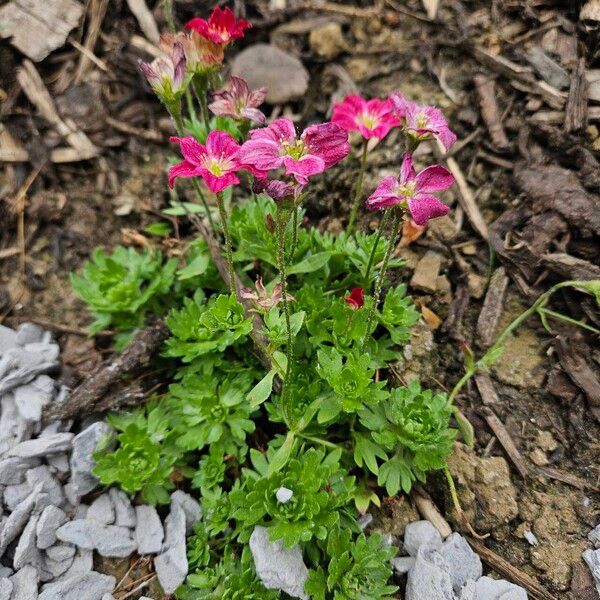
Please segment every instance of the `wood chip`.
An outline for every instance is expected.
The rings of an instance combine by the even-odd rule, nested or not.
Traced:
[[[585,359],[585,356],[591,354],[591,349],[586,345],[577,343],[572,339],[562,337],[558,335],[556,347],[561,365],[565,371],[573,381],[585,394],[592,409],[600,409],[600,380],[597,375]]]
[[[488,348],[495,338],[496,330],[503,310],[506,291],[508,286],[509,280],[504,267],[500,267],[493,273],[480,314],[479,315],[476,327],[476,334],[477,345],[482,348]]]
[[[545,265],[565,278],[570,279],[587,280],[600,279],[600,267],[588,261],[563,253],[546,254],[541,257]]]
[[[410,283],[413,288],[428,292],[435,292],[437,288],[437,280],[441,266],[441,255],[432,251],[428,251],[421,259],[417,265]]]
[[[582,57],[572,75],[568,99],[565,112],[564,128],[567,133],[583,130],[587,125],[588,97],[588,86],[586,76],[585,59]]]
[[[13,137],[5,126],[0,122],[0,162],[24,162],[29,159],[29,155],[26,149]]]
[[[570,78],[568,72],[545,53],[543,49],[538,46],[531,46],[525,54],[525,57],[542,79],[552,86],[558,89],[568,88],[570,84]]]
[[[482,75],[477,75],[473,79],[482,117],[490,135],[491,141],[494,147],[499,150],[506,150],[510,144],[502,125],[501,116],[497,101],[497,94],[494,80]]]
[[[136,18],[141,29],[148,40],[156,44],[159,38],[159,31],[155,20],[151,12],[148,8],[144,0],[127,0],[128,7]]]
[[[452,534],[452,529],[447,521],[440,512],[428,493],[419,485],[414,485],[411,497],[417,509],[423,518],[433,524],[444,539]]]
[[[88,159],[98,155],[99,151],[85,134],[77,128],[74,122],[69,119],[61,119],[54,103],[38,72],[32,62],[28,60],[24,60],[17,73],[17,78],[24,92],[31,103],[35,105],[40,113],[68,143],[72,147],[65,149],[56,149],[52,151],[50,159],[54,162],[71,162]]]
[[[108,5],[108,0],[91,0],[88,6],[88,12],[89,18],[88,27],[83,46],[88,52],[83,52],[80,57],[74,80],[76,84],[80,82],[93,61],[89,57],[88,53],[93,54],[94,47],[99,36],[101,27]]]
[[[566,484],[583,491],[600,492],[600,488],[589,483],[589,482],[570,473],[566,473],[557,469],[551,467],[543,466],[536,469],[537,473],[545,477],[566,483]]]
[[[54,50],[64,45],[66,39],[71,30],[77,26],[83,13],[83,6],[74,0],[13,0],[0,8],[0,36],[4,38],[10,38],[11,44],[32,60],[38,62],[44,59]]]

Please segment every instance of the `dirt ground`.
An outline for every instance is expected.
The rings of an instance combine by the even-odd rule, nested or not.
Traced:
[[[288,114],[303,124],[326,118],[331,102],[353,91],[378,97],[400,88],[408,97],[441,107],[460,138],[447,164],[463,180],[443,197],[454,209],[415,240],[407,235],[398,250],[407,265],[397,276],[408,283],[426,318],[397,364],[396,375],[402,382],[417,376],[431,387],[450,389],[463,373],[462,341],[480,353],[499,331],[551,285],[565,278],[599,279],[600,194],[600,61],[598,57],[600,3],[533,0],[481,1],[473,0],[345,2],[281,2],[282,10],[273,10],[268,0],[233,3],[255,26],[230,56],[256,42],[270,42],[301,59],[311,78],[303,98],[267,108],[267,114]],[[126,3],[91,0],[68,42],[34,64],[59,118],[83,132],[97,152],[91,159],[56,162],[56,149],[66,146],[59,128],[15,75],[27,59],[7,41],[0,41],[0,155],[5,161],[0,173],[0,320],[12,326],[30,318],[55,329],[63,350],[64,378],[75,385],[108,353],[106,335],[91,341],[84,336],[89,317],[70,289],[68,278],[97,246],[157,244],[144,230],[168,203],[165,170],[173,151],[166,142],[171,126],[137,70],[136,61],[149,43]],[[585,536],[599,522],[600,462],[600,355],[597,336],[552,318],[548,332],[533,317],[510,338],[501,361],[460,393],[458,404],[477,429],[475,451],[460,446],[450,463],[463,507],[482,543],[519,570],[536,578],[554,599],[591,600],[598,597],[580,553],[589,546]],[[346,215],[354,173],[342,166],[321,179],[308,203],[309,218],[331,232],[339,231]],[[600,328],[600,314],[590,298],[573,291],[556,294],[551,309]],[[399,162],[398,136],[393,133],[370,154],[366,183],[368,191]],[[381,526],[396,535],[418,515],[408,500],[389,499],[380,516]],[[208,11],[212,3],[175,2],[178,22]],[[452,519],[444,481],[433,476],[426,489]],[[160,2],[148,3],[160,30],[165,24]],[[364,214],[364,228],[377,228],[377,219]],[[183,221],[179,233],[183,238],[190,230]]]

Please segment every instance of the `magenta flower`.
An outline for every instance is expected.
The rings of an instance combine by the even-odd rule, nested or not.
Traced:
[[[213,193],[217,193],[232,185],[239,183],[236,172],[242,168],[238,157],[240,146],[230,134],[220,131],[212,131],[207,137],[205,146],[201,144],[190,135],[183,138],[171,137],[170,141],[179,142],[184,160],[169,169],[168,180],[169,186],[173,188],[174,180],[178,177],[199,177],[203,178],[207,186]]]
[[[246,80],[235,76],[231,76],[228,87],[225,89],[214,93],[213,98],[213,102],[207,107],[217,116],[229,116],[238,119],[246,119],[264,124],[266,117],[258,108],[264,101],[267,93],[267,89],[264,85],[256,90],[250,91]]]
[[[323,172],[343,159],[350,151],[347,133],[339,126],[330,122],[308,127],[298,139],[293,123],[289,119],[279,118],[267,127],[250,131],[250,139],[241,146],[240,160],[244,163],[264,172],[283,167],[287,175],[292,175],[301,184],[306,184],[311,176]]]
[[[448,170],[439,165],[428,167],[417,174],[413,167],[412,154],[406,154],[403,160],[399,179],[393,176],[385,177],[371,196],[366,201],[367,209],[372,210],[386,208],[405,203],[415,223],[420,226],[425,226],[430,219],[446,215],[450,209],[437,198],[430,194],[449,188],[454,182],[454,177]]]
[[[350,309],[354,310],[358,310],[364,306],[364,288],[360,287],[355,287],[347,295],[342,298],[345,303]]]
[[[366,140],[374,137],[380,140],[384,138],[392,128],[400,125],[400,121],[393,113],[394,108],[391,101],[377,98],[366,100],[358,95],[353,94],[346,96],[343,102],[334,104],[331,122],[337,124],[347,131],[358,131]]]
[[[456,141],[457,136],[451,131],[445,118],[440,110],[434,107],[425,105],[420,105],[414,102],[407,100],[399,90],[391,94],[390,98],[395,108],[398,117],[402,119],[404,128],[408,135],[418,142],[426,140],[433,136],[437,136],[447,151]]]
[[[213,10],[208,20],[200,18],[194,18],[187,22],[185,26],[186,29],[192,29],[205,38],[217,44],[225,45],[236,39],[243,38],[245,29],[251,28],[251,24],[247,21],[243,19],[236,20],[234,13],[227,7],[223,9],[216,7]]]
[[[172,102],[178,95],[182,94],[187,83],[185,75],[186,67],[186,60],[183,46],[180,42],[176,42],[171,46],[171,51],[163,57],[158,57],[148,64],[140,59],[138,61],[138,65],[140,69],[146,77],[153,91],[165,102]]]

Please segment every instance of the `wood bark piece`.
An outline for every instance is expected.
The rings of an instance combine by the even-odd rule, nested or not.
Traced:
[[[91,0],[88,6],[88,10],[89,18],[88,27],[83,46],[88,52],[93,54],[93,50],[100,33],[101,26],[108,6],[108,0]],[[89,68],[91,61],[87,53],[81,53],[79,62],[75,77],[75,84],[79,83]]]
[[[99,151],[86,134],[79,130],[71,119],[62,119],[59,115],[52,99],[40,76],[32,62],[25,59],[17,73],[17,78],[23,90],[27,97],[40,113],[56,130],[67,142],[72,147],[65,149],[61,148],[54,150],[51,154],[51,161],[56,162],[68,162],[88,159],[97,155]]]
[[[588,280],[600,279],[600,267],[588,261],[563,253],[550,253],[542,256],[543,263],[552,270],[558,273],[563,277],[567,279]]]
[[[0,123],[0,162],[25,162],[29,160],[29,155],[26,149],[13,137],[5,126]]]
[[[486,348],[490,346],[495,338],[496,331],[504,306],[504,301],[509,280],[504,267],[500,267],[493,273],[476,326],[476,340],[479,347]]]
[[[414,485],[411,497],[418,511],[424,519],[432,523],[444,539],[451,535],[452,530],[448,522],[441,513],[427,492],[419,485]]]
[[[556,596],[553,595],[535,579],[511,564],[505,559],[490,549],[485,546],[482,542],[471,537],[466,537],[467,540],[474,550],[482,559],[487,564],[496,572],[511,581],[525,588],[530,593],[532,600],[557,600]]]
[[[501,116],[497,101],[497,96],[495,82],[493,79],[480,75],[476,75],[473,79],[482,117],[490,135],[492,145],[499,150],[506,150],[509,145],[509,141],[504,130],[501,120]]]
[[[38,62],[44,59],[54,50],[64,45],[66,39],[71,30],[77,26],[83,13],[83,6],[74,0],[13,0],[0,8],[0,36],[4,38],[11,38],[11,44],[33,61]]]
[[[65,402],[59,406],[49,405],[44,414],[45,420],[66,419],[83,415],[98,410],[97,404],[109,390],[115,386],[122,376],[132,372],[147,364],[158,350],[163,342],[169,335],[169,330],[162,319],[156,319],[147,327],[139,331],[120,354],[106,361],[96,369],[92,375],[86,379],[73,391]]]
[[[158,41],[160,34],[155,20],[151,12],[148,8],[144,0],[127,0],[128,7],[136,18],[141,29],[148,40],[156,44]]]
[[[476,374],[475,379],[476,384],[484,405],[481,411],[488,425],[504,449],[506,453],[521,476],[526,479],[529,474],[529,470],[520,452],[513,441],[511,436],[505,426],[492,409],[491,406],[499,404],[499,399],[492,381],[486,372],[482,371]]]
[[[568,133],[581,130],[585,128],[587,124],[588,102],[588,85],[586,77],[585,59],[581,58],[571,77],[571,83],[565,113],[564,129]]]

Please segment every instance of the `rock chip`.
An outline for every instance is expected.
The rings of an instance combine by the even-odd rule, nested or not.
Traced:
[[[405,600],[454,600],[451,572],[450,566],[435,548],[423,544],[417,553],[415,565],[408,573]]]
[[[29,470],[26,474],[26,482],[31,488],[38,483],[43,483],[41,492],[48,494],[50,503],[56,506],[62,506],[65,500],[65,496],[59,481],[53,474],[50,468],[46,465],[41,465]]]
[[[14,447],[8,452],[8,456],[12,456],[24,458],[44,457],[48,454],[67,451],[71,446],[71,442],[74,437],[72,433],[58,433],[47,436],[21,442]]]
[[[420,259],[415,270],[410,282],[411,287],[430,293],[437,291],[437,280],[441,266],[442,260],[442,256],[436,252],[430,250]]]
[[[96,498],[89,507],[87,512],[86,519],[95,521],[104,525],[109,525],[115,522],[115,510],[109,494],[105,493]]]
[[[308,88],[309,75],[302,63],[297,58],[273,45],[260,43],[248,47],[239,53],[233,61],[231,69],[232,75],[245,78],[250,88],[255,89],[262,86],[267,86],[266,102],[270,104],[281,104],[301,98],[306,92]]]
[[[590,570],[594,579],[598,593],[600,594],[600,550],[593,550],[589,549],[582,553],[583,558]]]
[[[93,550],[77,549],[76,553],[70,567],[65,572],[65,573],[55,579],[53,583],[76,577],[80,577],[91,571],[93,566]]]
[[[46,549],[53,545],[56,541],[56,530],[67,521],[67,516],[63,510],[51,504],[43,510],[37,523],[37,547],[41,549]]]
[[[59,540],[73,544],[80,548],[91,550],[96,549],[101,556],[110,557],[127,557],[136,550],[136,545],[127,528],[112,526],[104,526],[96,521],[85,519],[67,522],[56,531],[56,535]]]
[[[39,517],[33,516],[27,523],[22,533],[16,548],[13,560],[13,565],[15,569],[19,569],[26,565],[39,566],[41,562],[40,552],[36,545],[36,529]]]
[[[29,344],[41,342],[48,343],[51,341],[51,335],[49,332],[45,332],[41,326],[33,323],[22,323],[17,327],[16,334],[16,345],[23,346]]]
[[[135,531],[135,537],[139,554],[155,554],[161,551],[164,534],[163,527],[157,512],[153,506],[145,505],[135,506],[137,523]]]
[[[4,503],[7,509],[11,512],[30,494],[31,488],[27,482],[21,484],[8,486],[4,490]]]
[[[22,483],[24,481],[26,471],[36,466],[40,462],[36,459],[25,459],[16,457],[0,460],[0,485],[13,485]]]
[[[1,530],[0,535],[0,558],[4,553],[9,544],[21,533],[31,514],[34,508],[37,498],[40,493],[43,484],[39,483],[34,489],[28,497],[20,504],[16,508],[9,516]]]
[[[303,561],[302,552],[298,545],[291,548],[284,547],[281,541],[270,542],[268,529],[257,525],[250,536],[249,545],[253,558],[257,575],[266,589],[275,589],[283,591],[292,597],[308,600],[308,596],[304,591],[304,586],[308,576],[308,570]]]
[[[34,566],[26,565],[9,578],[13,585],[11,600],[32,600],[38,597],[37,595],[39,576],[38,571]]]
[[[475,587],[475,596],[476,600],[527,600],[527,592],[521,587],[504,580],[497,580],[484,576],[477,580]]]
[[[460,534],[455,532],[446,539],[439,551],[441,555],[450,566],[452,582],[454,591],[458,593],[465,584],[470,580],[476,580],[482,576],[483,569],[481,559],[472,549],[468,543]]]
[[[186,517],[183,508],[179,502],[171,500],[170,514],[165,518],[165,541],[162,553],[155,557],[154,564],[159,582],[166,594],[171,594],[183,583],[188,572],[188,564],[186,552]]]
[[[91,425],[74,437],[72,441],[73,451],[71,455],[71,487],[72,491],[75,495],[80,497],[92,491],[98,484],[97,478],[90,473],[95,465],[93,454],[99,442],[104,439],[112,433],[113,429],[109,424],[99,421]]]
[[[3,325],[0,325],[0,357],[10,349],[18,345],[17,342],[17,333],[13,330]]]
[[[406,526],[404,537],[404,548],[411,556],[416,557],[420,547],[426,544],[431,547],[437,549],[442,546],[442,539],[438,530],[428,521],[423,520],[410,523]]]
[[[20,414],[23,419],[36,422],[41,420],[43,408],[51,402],[54,396],[55,390],[55,384],[53,379],[43,373],[37,377],[30,383],[20,386],[13,391],[15,403]]]
[[[136,513],[126,493],[117,488],[111,488],[109,491],[109,495],[115,510],[115,525],[125,527],[134,528],[136,525]]]
[[[107,593],[111,593],[115,587],[116,581],[116,577],[105,575],[92,571],[82,576],[75,576],[61,581],[45,585],[43,592],[39,595],[38,600],[83,600],[102,600],[102,596]]]
[[[179,503],[185,514],[186,526],[186,534],[189,535],[193,532],[193,526],[201,518],[201,511],[199,503],[190,495],[180,490],[176,490],[171,496],[171,502],[175,502]]]
[[[413,556],[402,556],[400,557],[392,557],[391,562],[392,566],[396,575],[405,575],[412,569],[415,564],[416,560]]]
[[[598,524],[587,536],[589,541],[593,544],[596,549],[600,548],[600,524]]]
[[[13,585],[12,581],[7,578],[2,577],[4,578],[0,578],[0,600],[10,600],[13,589]]]
[[[48,572],[51,576],[48,580],[54,580],[65,573],[70,568],[74,561],[75,547],[69,544],[59,544],[47,549],[44,558],[44,570]]]
[[[309,32],[309,43],[312,50],[319,56],[330,60],[335,58],[343,52],[348,50],[348,45],[343,35],[341,25],[336,22],[330,22],[323,25],[316,27]]]

